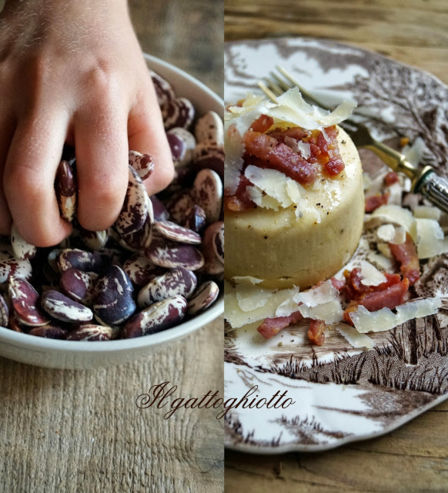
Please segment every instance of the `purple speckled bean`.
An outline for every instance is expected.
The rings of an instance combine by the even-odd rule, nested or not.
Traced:
[[[80,236],[82,241],[87,248],[94,250],[98,250],[103,248],[106,244],[108,240],[109,236],[107,230],[95,231],[90,231],[80,228]]]
[[[61,217],[67,221],[72,222],[76,211],[77,201],[77,185],[73,165],[68,161],[62,160],[59,165],[56,173],[55,186],[56,196],[58,201]]]
[[[213,169],[223,180],[224,172],[224,160],[225,156],[223,147],[213,143],[205,142],[203,143],[198,143],[193,154],[193,165],[198,171],[202,169]]]
[[[98,252],[91,252],[79,249],[68,249],[62,249],[56,259],[56,263],[59,271],[61,273],[71,268],[75,268],[83,271],[100,272],[104,269],[107,264],[106,258]]]
[[[197,279],[194,273],[182,268],[178,268],[169,271],[162,275],[154,278],[139,291],[137,301],[140,308],[146,307],[155,302],[180,295],[188,299],[194,291],[197,285]]]
[[[224,270],[224,265],[217,253],[216,244],[216,236],[220,234],[221,229],[224,227],[222,221],[218,221],[208,226],[204,233],[203,238],[202,251],[205,261],[204,268],[204,272],[211,275],[216,275],[221,274]]]
[[[138,174],[142,180],[147,179],[151,174],[154,169],[155,164],[153,158],[150,154],[143,154],[137,151],[131,150],[129,152],[129,164]]]
[[[115,228],[120,235],[133,233],[142,229],[146,221],[148,213],[148,204],[150,201],[147,195],[146,189],[142,181],[136,171],[129,165],[129,180],[125,198],[120,214],[114,224]]]
[[[6,283],[10,279],[11,275],[17,278],[28,279],[31,277],[32,271],[32,267],[30,262],[28,259],[22,260],[17,260],[12,254],[7,251],[0,251],[0,284]]]
[[[154,218],[155,221],[159,221],[168,220],[169,218],[169,213],[162,202],[154,195],[150,197],[151,202],[152,202]]]
[[[174,164],[176,168],[188,165],[191,161],[193,156],[193,152],[196,146],[196,140],[192,133],[184,128],[176,127],[167,132],[167,137],[170,147]]]
[[[208,223],[212,223],[219,220],[221,214],[223,193],[223,189],[222,182],[218,174],[214,171],[210,169],[202,169],[197,175],[194,182],[192,195],[195,202],[198,205],[204,210]]]
[[[178,225],[176,223],[169,221],[160,221],[154,223],[154,229],[158,236],[176,242],[189,244],[193,244],[197,245],[201,243],[201,236],[196,232]]]
[[[203,143],[213,143],[219,146],[224,146],[224,129],[223,122],[220,116],[216,113],[212,111],[209,111],[200,118],[198,120],[195,127],[195,135],[198,142]]]
[[[149,282],[156,275],[160,274],[161,268],[155,265],[145,256],[138,255],[132,257],[124,262],[123,269],[126,273],[134,285],[141,286]]]
[[[187,129],[189,128],[194,119],[195,113],[194,107],[188,99],[181,97],[166,102],[166,103],[162,109],[162,113],[165,129],[169,130],[175,127],[181,127]]]
[[[184,224],[186,220],[187,213],[195,204],[192,197],[190,192],[183,191],[167,203],[167,208],[173,221],[179,224]]]
[[[158,74],[151,71],[151,76],[160,108],[163,110],[165,106],[170,100],[174,100],[176,96],[172,87],[171,84]]]
[[[48,324],[49,320],[38,306],[39,294],[29,282],[23,279],[19,279],[15,277],[11,277],[9,281],[9,289],[8,289],[10,300],[18,321],[23,324],[29,326],[40,326]]]
[[[166,268],[173,268],[182,267],[188,270],[194,271],[200,269],[204,264],[204,258],[200,251],[192,245],[181,244],[170,242],[167,240],[162,240],[159,238],[155,238],[148,249],[145,252],[149,259],[156,265]]]
[[[64,322],[79,322],[92,320],[93,316],[93,312],[87,307],[77,302],[63,294],[55,290],[48,290],[43,293],[41,300],[41,306],[51,317]]]
[[[7,303],[4,297],[0,294],[0,326],[3,327],[7,327],[9,320],[9,308]]]
[[[68,340],[85,341],[105,341],[110,340],[115,338],[117,334],[117,329],[107,326],[95,324],[83,324],[69,332],[67,338]]]
[[[186,212],[185,221],[182,225],[187,228],[199,233],[205,228],[207,221],[205,212],[199,205],[194,205],[190,210]]]
[[[177,296],[153,304],[135,315],[127,322],[123,329],[123,337],[128,338],[137,337],[162,331],[178,324],[184,318],[187,307],[187,302],[185,298],[181,296]]]
[[[13,222],[11,229],[11,245],[14,255],[17,260],[33,259],[37,252],[37,248],[33,245],[29,243],[21,236]]]
[[[214,303],[217,298],[219,294],[219,288],[217,284],[213,281],[207,281],[200,286],[189,301],[188,304],[188,314],[191,315],[196,315],[196,314],[206,310],[208,308]]]
[[[221,221],[221,222],[217,224],[220,224],[220,228],[219,228],[214,236],[213,246],[214,250],[214,252],[219,260],[220,260],[220,262],[224,263],[224,222]]]
[[[55,339],[67,339],[67,331],[60,327],[52,325],[45,325],[47,326],[35,327],[29,331],[29,334],[40,337]]]
[[[96,288],[96,292],[93,303],[93,310],[100,321],[108,325],[117,325],[124,322],[134,313],[136,306],[132,296],[133,288],[131,281],[122,268],[114,264],[109,270],[106,275],[99,279]]]
[[[60,285],[62,290],[73,299],[80,302],[85,305],[91,305],[94,293],[94,289],[95,283],[98,277],[98,274],[93,272],[86,272],[72,268],[62,273],[60,279]]]

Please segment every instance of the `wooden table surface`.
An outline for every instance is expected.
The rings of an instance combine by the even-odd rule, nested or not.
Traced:
[[[370,492],[379,491],[448,491],[448,403],[444,403],[386,436],[372,440],[350,444],[335,450],[322,453],[293,453],[277,456],[258,456],[226,451],[225,460],[225,490],[229,492],[305,492],[348,491]],[[231,40],[286,36],[308,36],[332,39],[372,50],[431,72],[448,84],[448,3],[444,0],[371,0],[367,1],[293,0],[225,0],[225,40]]]
[[[210,389],[222,391],[223,320],[217,320],[190,336],[132,364],[105,369],[86,371],[63,371],[37,368],[0,358],[0,493],[95,492],[219,492],[223,490],[223,435],[222,422],[217,420],[213,409],[180,410],[169,420],[163,419],[161,410],[138,409],[135,404],[136,396],[145,392],[154,384],[169,380],[180,388],[175,396],[200,396]],[[222,95],[223,23],[222,3],[205,0],[189,0],[187,11],[182,0],[130,1],[131,12],[143,50],[178,65]]]

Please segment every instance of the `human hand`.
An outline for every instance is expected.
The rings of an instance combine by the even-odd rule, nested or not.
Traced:
[[[55,245],[70,233],[71,225],[61,219],[54,190],[54,179],[65,142],[75,147],[77,163],[78,201],[77,219],[85,229],[100,230],[109,227],[119,214],[126,191],[128,179],[128,149],[151,153],[157,166],[146,183],[148,193],[152,194],[164,188],[172,179],[174,170],[154,89],[128,14],[126,0],[78,0],[74,2],[61,2],[57,0],[29,0],[22,2],[9,0],[0,17],[0,173],[3,177],[3,185],[0,189],[0,234],[9,234],[11,218],[22,236],[37,247]]]

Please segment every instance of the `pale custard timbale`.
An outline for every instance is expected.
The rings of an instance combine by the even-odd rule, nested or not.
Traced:
[[[335,178],[319,177],[311,187],[303,187],[301,196],[296,204],[277,210],[268,209],[259,207],[239,212],[225,211],[225,242],[226,248],[225,277],[230,280],[236,276],[249,276],[263,280],[259,285],[270,288],[283,288],[295,285],[303,289],[311,286],[332,276],[348,261],[358,245],[362,230],[364,211],[364,199],[361,162],[356,148],[349,136],[339,126],[337,140],[341,158],[345,165],[344,170]],[[295,212],[303,206],[303,211]]]

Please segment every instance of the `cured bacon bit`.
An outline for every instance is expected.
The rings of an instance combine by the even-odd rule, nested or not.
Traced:
[[[310,134],[305,130],[299,127],[294,127],[283,130],[274,130],[267,133],[271,136],[275,138],[278,142],[283,142],[286,137],[294,139],[298,141],[306,140]]]
[[[299,311],[294,312],[288,316],[280,317],[266,318],[262,323],[257,329],[260,334],[267,339],[271,338],[277,334],[282,330],[301,321],[303,317]]]
[[[260,132],[263,133],[265,132],[273,125],[274,121],[272,117],[265,115],[261,115],[258,119],[253,122],[250,128],[252,130],[256,132]]]
[[[246,191],[247,186],[251,186],[252,184],[244,175],[240,175],[240,179],[235,195],[226,195],[224,198],[224,206],[227,211],[236,212],[240,212],[251,209],[256,207],[256,204],[252,202],[248,195]]]
[[[344,292],[348,300],[357,300],[364,294],[377,291],[382,291],[391,286],[400,283],[402,277],[398,274],[384,273],[386,281],[376,286],[368,286],[363,284],[362,281],[361,269],[355,268],[350,271],[346,270],[344,273],[345,281]]]
[[[325,340],[325,330],[326,326],[324,321],[318,320],[310,320],[310,325],[307,334],[311,344],[322,346]]]
[[[409,280],[405,277],[400,283],[394,284],[380,291],[376,291],[364,294],[358,302],[370,311],[376,311],[385,307],[392,309],[399,305],[403,304],[407,299],[409,284]]]
[[[329,161],[324,165],[324,169],[326,173],[327,174],[331,176],[336,176],[344,170],[345,166],[341,159],[337,158],[336,159],[332,159]]]
[[[381,206],[387,204],[388,202],[389,197],[389,193],[385,192],[387,193],[381,194],[377,194],[373,196],[367,197],[365,199],[365,212],[368,213],[372,212]]]
[[[398,183],[399,179],[398,174],[395,172],[391,171],[386,174],[384,178],[384,183],[386,186],[390,186],[396,183]]]
[[[340,291],[344,288],[345,284],[345,280],[340,280],[334,277],[332,277],[331,280],[330,280],[334,288]]]
[[[350,313],[356,310],[360,304],[370,311],[376,311],[386,307],[392,309],[404,303],[408,298],[409,280],[405,278],[397,284],[394,284],[382,290],[366,293],[357,300],[353,300],[344,311],[344,321],[353,325],[350,315]]]
[[[285,144],[278,142],[275,138],[265,134],[248,130],[244,137],[244,141],[246,153],[263,160],[263,167],[267,168],[276,169],[282,172],[286,175],[302,184],[310,184],[314,182],[317,174],[316,168]]]
[[[411,236],[407,233],[405,242],[401,244],[393,244],[389,243],[389,247],[394,258],[400,263],[400,271],[405,278],[409,279],[410,284],[413,285],[420,277],[420,266],[415,244],[414,243]]]

